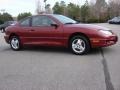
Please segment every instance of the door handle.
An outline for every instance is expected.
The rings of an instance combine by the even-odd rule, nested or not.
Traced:
[[[36,31],[32,29],[31,29],[30,31]]]

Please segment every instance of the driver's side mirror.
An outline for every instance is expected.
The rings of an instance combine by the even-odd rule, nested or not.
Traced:
[[[57,24],[56,24],[51,24],[51,26],[56,28],[57,30],[58,26]]]

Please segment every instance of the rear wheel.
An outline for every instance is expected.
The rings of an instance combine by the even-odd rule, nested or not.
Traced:
[[[87,38],[83,36],[77,35],[78,36],[73,36],[75,37],[71,38],[70,43],[70,48],[73,53],[77,55],[80,55],[88,53],[90,49],[90,44]]]
[[[15,36],[12,36],[10,39],[10,45],[13,50],[17,51],[21,49],[21,45],[19,37]]]

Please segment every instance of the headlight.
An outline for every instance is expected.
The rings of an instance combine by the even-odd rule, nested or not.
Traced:
[[[112,35],[113,33],[111,31],[107,30],[100,30],[100,33],[102,33],[106,35]]]

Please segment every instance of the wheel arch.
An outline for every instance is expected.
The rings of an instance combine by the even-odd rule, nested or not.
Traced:
[[[72,33],[69,37],[68,46],[70,42],[70,41],[74,36],[78,36],[79,35],[85,37],[88,41],[90,45],[91,48],[90,38],[89,40],[89,38],[86,34],[79,32],[74,32],[76,33]]]
[[[12,36],[17,36],[19,39],[19,35],[18,35],[15,33],[11,33],[9,37],[9,42]]]

